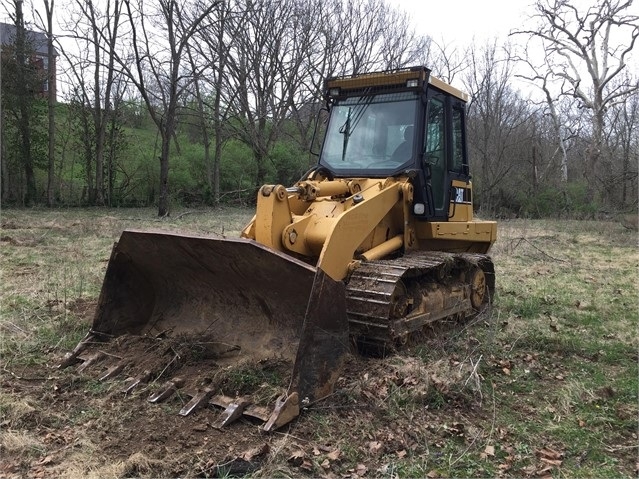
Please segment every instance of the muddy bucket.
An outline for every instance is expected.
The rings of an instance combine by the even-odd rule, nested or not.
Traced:
[[[203,363],[202,367],[223,366],[236,362],[280,359],[292,363],[288,391],[277,401],[276,410],[267,422],[267,430],[277,428],[297,415],[300,408],[331,393],[347,349],[348,331],[343,283],[334,281],[314,267],[248,239],[227,239],[181,235],[171,233],[127,230],[123,232],[111,254],[92,327],[88,336],[65,361],[68,365],[80,356],[86,345],[127,335],[160,338],[176,337],[207,345],[206,357],[215,361]]]

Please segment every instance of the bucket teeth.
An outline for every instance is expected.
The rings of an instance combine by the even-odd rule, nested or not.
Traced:
[[[263,423],[267,422],[270,416],[270,411],[267,407],[254,405],[250,405],[243,411],[243,415],[255,418],[263,422]]]
[[[145,370],[142,374],[134,378],[131,378],[129,383],[122,391],[122,393],[127,394],[132,391],[141,384],[147,384],[151,377],[151,371]]]
[[[220,417],[217,422],[212,426],[215,428],[222,428],[230,424],[240,418],[244,412],[244,410],[252,403],[248,400],[244,399],[240,399],[228,405],[225,410],[221,413]]]
[[[109,379],[113,378],[119,375],[124,369],[126,365],[126,363],[122,363],[122,362],[113,366],[106,371],[99,379],[101,381],[105,381]]]
[[[275,407],[267,423],[263,427],[264,432],[271,432],[288,423],[298,416],[300,411],[299,402],[299,397],[297,392],[293,392],[289,395],[284,395],[279,397],[276,401]]]
[[[102,351],[98,351],[90,356],[86,358],[82,364],[78,366],[77,370],[79,374],[80,373],[95,364],[102,360],[106,356]]]
[[[78,357],[94,339],[94,335],[89,331],[81,341],[76,346],[73,351],[66,354],[62,361],[58,366],[58,369],[63,369],[72,365],[79,361]]]
[[[207,388],[202,391],[198,393],[180,410],[179,415],[187,416],[193,412],[201,407],[206,405],[209,401],[214,392],[213,389]]]
[[[159,391],[151,395],[148,399],[149,402],[154,403],[162,402],[171,396],[179,389],[183,386],[184,382],[181,378],[175,378],[166,382]]]

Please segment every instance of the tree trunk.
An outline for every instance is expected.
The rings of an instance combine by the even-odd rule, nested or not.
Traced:
[[[162,131],[162,138],[161,155],[159,159],[160,163],[160,185],[158,209],[158,216],[161,217],[169,216],[169,185],[168,181],[169,167],[169,158],[171,134],[170,132]]]
[[[33,161],[31,151],[31,135],[29,111],[27,104],[22,103],[20,107],[20,113],[21,117],[19,123],[20,126],[21,152],[25,175],[26,189],[23,201],[24,206],[30,206],[35,202],[37,195],[35,181],[35,177],[33,165]]]
[[[105,206],[104,191],[104,165],[105,133],[103,127],[96,131],[96,155],[95,188],[95,202],[97,206]]]
[[[55,193],[54,189],[55,177],[55,95],[56,91],[55,86],[55,61],[53,41],[53,14],[54,0],[49,4],[49,0],[44,0],[47,19],[47,57],[48,61],[47,74],[48,89],[47,93],[48,107],[48,170],[47,193],[47,206],[52,207],[55,202]]]
[[[592,119],[592,140],[590,144],[590,150],[588,156],[588,181],[592,196],[591,200],[594,199],[594,193],[597,189],[597,178],[599,178],[599,161],[601,158],[601,152],[603,144],[604,111],[600,101],[595,100],[594,105],[594,109]]]
[[[0,198],[3,204],[5,204],[8,198],[9,186],[10,185],[8,176],[9,170],[7,166],[7,157],[5,149],[4,131],[1,127],[3,114],[0,107],[0,166],[1,190],[1,194]]]
[[[533,192],[536,193],[538,189],[538,177],[537,154],[537,150],[536,145],[532,145],[532,182]]]
[[[105,99],[104,109],[102,108],[99,88],[100,82],[101,68],[97,67],[101,64],[101,50],[98,33],[96,24],[93,28],[94,46],[94,57],[96,66],[94,72],[94,92],[93,117],[95,141],[95,163],[96,167],[95,172],[95,203],[99,206],[104,206],[104,153],[105,135],[106,115],[109,107],[108,102],[108,98]],[[92,10],[92,4],[88,5]]]
[[[214,101],[214,108],[213,115],[215,140],[213,164],[213,183],[212,187],[213,199],[215,205],[218,205],[220,201],[220,166],[222,153],[223,139],[222,137],[223,133],[221,113],[221,100],[220,87],[222,83],[218,78],[216,97]],[[221,71],[217,74],[221,76]]]
[[[23,199],[23,204],[27,206],[32,204],[36,198],[35,178],[31,150],[30,107],[32,103],[31,93],[28,91],[27,82],[27,74],[26,36],[22,8],[22,0],[17,0],[15,4],[16,6],[16,58],[18,74],[16,79],[18,84],[18,95],[20,102],[19,112],[20,116],[18,123],[20,142],[20,153],[25,176],[26,190]]]
[[[90,206],[95,204],[95,192],[93,182],[93,171],[92,167],[94,152],[91,146],[90,139],[90,129],[88,119],[85,115],[84,120],[84,135],[85,159],[86,191],[87,191],[86,200]]]
[[[107,173],[108,193],[107,202],[108,206],[113,207],[113,202],[114,188],[116,177],[114,158],[116,150],[116,123],[115,116],[111,115],[110,121],[109,140],[109,144],[107,168]]]
[[[266,154],[264,150],[258,146],[254,148],[253,153],[257,168],[256,179],[256,184],[255,182],[256,189],[259,189],[265,182],[267,171],[265,163],[266,161]]]

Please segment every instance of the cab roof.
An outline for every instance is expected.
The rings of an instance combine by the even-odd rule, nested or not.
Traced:
[[[335,89],[342,94],[350,92],[357,92],[372,89],[379,91],[414,89],[419,89],[423,91],[426,83],[455,97],[464,102],[468,102],[469,96],[465,93],[437,78],[429,74],[431,72],[426,66],[417,66],[402,69],[350,75],[339,77],[333,77],[326,80],[325,85],[325,91],[328,96],[335,96],[330,92]]]

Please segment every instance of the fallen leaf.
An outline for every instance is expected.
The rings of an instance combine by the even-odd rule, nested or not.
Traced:
[[[502,370],[506,375],[510,375],[511,372],[509,368],[504,367]]]
[[[327,459],[325,459],[321,464],[320,463],[321,467],[325,469],[329,469],[330,467],[330,461]]]
[[[332,460],[334,461],[338,459],[341,453],[342,452],[338,449],[335,450],[327,454],[327,457]]]
[[[41,459],[36,463],[39,465],[47,465],[52,463],[54,459],[53,456],[49,455]]]
[[[364,464],[358,464],[356,467],[355,474],[356,472],[357,476],[362,477],[367,473],[368,469]]]
[[[550,459],[562,459],[563,457],[563,453],[559,451],[557,451],[551,448],[546,447],[538,450],[536,452],[538,456],[543,457]]]
[[[377,441],[372,441],[368,443],[368,445],[369,451],[374,454],[378,454],[381,452],[382,448],[383,447],[381,442]]]
[[[301,466],[304,461],[305,456],[306,456],[305,452],[301,449],[297,449],[299,450],[295,450],[287,460],[289,462],[296,466]]]
[[[269,453],[270,447],[266,442],[260,446],[255,447],[244,452],[240,457],[246,461],[251,462],[255,458],[263,455]]]
[[[540,461],[548,465],[540,471],[537,471],[540,475],[551,470],[552,467],[558,467],[562,465],[563,453],[555,450],[551,448],[546,447],[536,451],[537,456],[539,456]]]
[[[495,454],[495,447],[491,445],[487,445],[484,451],[487,456],[494,456]]]
[[[407,454],[406,450],[399,450],[401,451],[397,451],[396,454],[400,459],[406,456]]]

